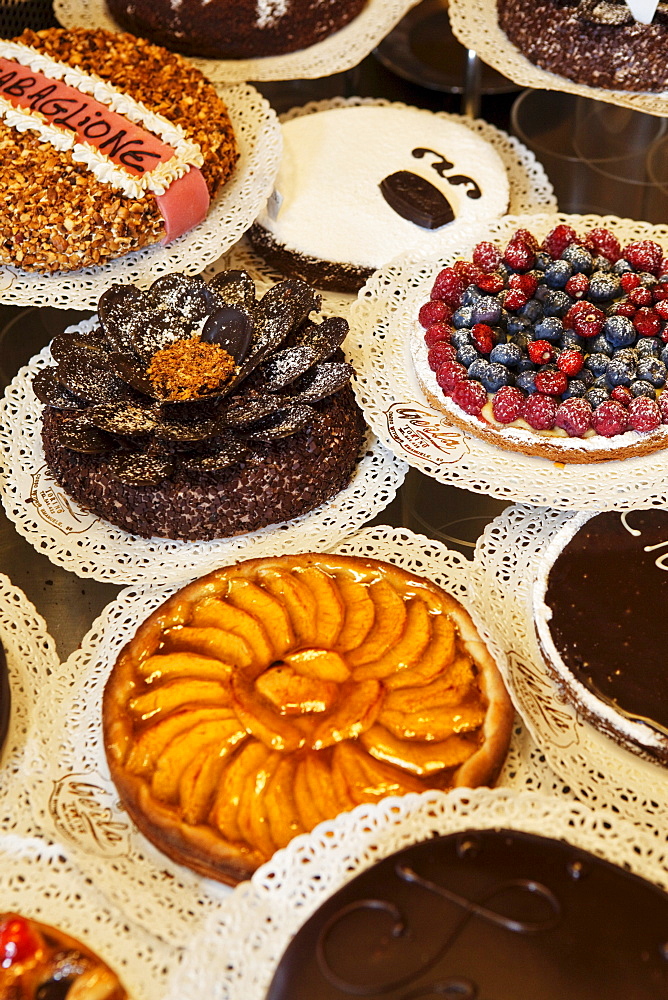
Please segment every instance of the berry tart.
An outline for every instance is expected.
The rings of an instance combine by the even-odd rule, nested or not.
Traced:
[[[96,955],[79,941],[58,929],[14,913],[0,913],[0,996],[5,1000],[126,1000],[127,994],[114,972]]]
[[[664,609],[668,600],[668,510],[653,508],[619,512],[581,513],[569,518],[547,547],[537,569],[533,595],[533,613],[540,648],[548,670],[566,699],[596,728],[622,746],[639,755],[668,765],[668,681],[665,669],[665,651],[668,640]]]
[[[450,422],[499,447],[564,463],[589,463],[646,454],[668,446],[668,261],[660,244],[644,238],[622,246],[613,231],[596,227],[580,234],[568,224],[559,224],[540,243],[527,229],[518,229],[505,246],[483,241],[475,247],[471,260],[458,260],[438,273],[428,300],[420,306],[412,343],[416,375],[431,405],[443,412]]]

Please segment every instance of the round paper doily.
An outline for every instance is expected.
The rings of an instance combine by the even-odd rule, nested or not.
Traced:
[[[305,49],[284,55],[241,60],[208,59],[185,56],[213,82],[271,81],[321,78],[353,68],[375,48],[419,0],[368,0],[367,5],[353,21],[328,38]],[[55,0],[54,9],[58,21],[65,27],[104,28],[111,31],[123,30],[111,16],[104,0]]]
[[[531,151],[515,138],[481,119],[472,119],[466,116],[437,112],[438,116],[465,126],[492,145],[504,164],[509,179],[509,213],[516,214],[557,211],[557,204],[552,186],[542,166]],[[246,238],[242,239],[205,272],[205,277],[227,268],[244,268],[260,286],[267,287],[284,277],[273,270],[253,249]],[[280,117],[281,123],[305,115],[340,107],[376,105],[407,109],[405,104],[380,99],[356,97],[342,98],[316,101],[292,109]],[[345,315],[356,296],[322,290],[323,310]]]
[[[27,745],[38,728],[36,709],[37,693],[49,689],[57,672],[59,661],[54,641],[48,633],[46,624],[23,592],[14,586],[6,575],[0,574],[0,642],[6,653],[10,692],[10,708],[9,725],[4,748],[0,748],[0,827],[5,833],[24,832],[30,813],[26,761],[33,756]]]
[[[218,905],[230,889],[202,878],[161,854],[136,830],[122,810],[108,770],[102,740],[100,705],[105,683],[118,654],[140,623],[176,589],[174,585],[149,591],[126,588],[93,625],[80,648],[60,667],[57,692],[40,698],[40,744],[33,749],[39,760],[39,774],[31,793],[36,822],[56,838],[76,848],[78,863],[106,895],[144,926],[152,928],[170,943],[182,944],[184,920],[192,920],[192,914]],[[471,562],[437,542],[404,530],[382,526],[363,530],[332,549],[338,552],[389,561],[437,582],[469,608],[473,607]],[[509,786],[559,790],[562,786],[518,724],[500,781]],[[503,655],[483,622],[475,620],[495,658]]]
[[[0,267],[0,304],[9,305],[51,306],[74,309],[95,308],[101,294],[113,283],[132,283],[145,288],[161,275],[176,271],[195,275],[239,239],[252,223],[271,192],[282,154],[282,137],[277,116],[266,100],[249,84],[217,88],[226,103],[239,145],[240,157],[234,173],[213,202],[208,216],[202,223],[167,246],[152,246],[113,261],[103,267],[82,269],[75,272],[46,275],[26,272],[10,266]]]
[[[532,615],[532,588],[538,561],[556,533],[574,514],[518,504],[508,508],[487,527],[476,548],[474,559],[478,574],[474,600],[478,608],[484,608],[490,622],[503,643],[507,658],[503,667],[509,691],[534,740],[543,750],[552,767],[579,798],[606,810],[606,817],[612,811],[634,823],[665,832],[668,821],[668,771],[619,747],[583,720],[574,707],[562,700],[557,687],[548,675],[535,634]]]
[[[40,839],[4,833],[0,837],[0,910],[18,913],[54,926],[76,937],[98,954],[116,973],[133,1000],[163,1000],[170,987],[171,978],[180,963],[181,953],[135,925],[130,926],[125,916],[108,902],[78,870],[60,845],[51,845]]]
[[[542,69],[527,59],[509,40],[498,24],[496,0],[450,0],[449,11],[452,30],[459,41],[467,48],[474,49],[483,61],[521,86],[539,89],[562,91],[630,108],[634,110],[659,116],[668,115],[668,92],[657,93],[610,90],[576,83],[568,78]]]
[[[204,933],[192,942],[166,1000],[179,1000],[184,996],[205,995],[213,1000],[262,1000],[279,960],[293,935],[316,909],[340,887],[362,871],[396,851],[423,840],[470,829],[511,829],[558,839],[606,859],[664,887],[668,885],[668,859],[655,840],[612,814],[605,818],[581,804],[527,792],[481,789],[461,790],[446,795],[437,792],[406,796],[356,810],[297,838],[257,872],[252,881],[237,888],[222,912],[210,921]]]
[[[367,420],[385,444],[408,463],[438,481],[506,500],[522,500],[536,505],[570,509],[626,509],[642,504],[664,506],[668,501],[668,467],[665,450],[639,458],[567,466],[495,447],[449,424],[442,413],[430,407],[416,379],[410,352],[410,340],[420,305],[428,300],[433,280],[440,269],[460,257],[466,258],[480,239],[505,242],[518,227],[526,227],[540,239],[558,223],[570,223],[579,233],[600,225],[613,230],[623,243],[636,239],[651,239],[668,245],[668,228],[609,216],[537,215],[511,216],[469,229],[462,237],[455,252],[449,251],[435,260],[412,254],[401,255],[370,278],[349,311],[351,330],[346,345],[357,375],[353,385]]]
[[[49,348],[44,348],[13,380],[0,403],[0,454],[4,454],[4,470],[0,475],[0,494],[7,513],[21,535],[52,562],[79,575],[105,582],[133,584],[158,580],[180,580],[189,575],[202,574],[237,558],[331,546],[381,512],[393,499],[404,478],[408,466],[387,449],[368,431],[364,450],[349,487],[306,515],[243,535],[206,542],[190,542],[140,538],[114,526],[78,506],[52,478],[45,463],[41,439],[41,414],[43,406],[32,393],[32,377],[50,362]]]

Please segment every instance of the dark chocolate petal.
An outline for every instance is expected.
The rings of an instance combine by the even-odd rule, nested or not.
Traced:
[[[77,410],[82,408],[85,404],[63,386],[57,379],[55,373],[56,369],[48,368],[37,373],[33,379],[32,387],[37,398],[43,403],[64,410]]]
[[[349,331],[349,323],[341,317],[329,317],[319,324],[307,324],[302,327],[294,341],[294,345],[306,344],[312,347],[317,354],[316,360],[324,360],[331,356],[343,342]]]
[[[155,428],[158,418],[154,410],[139,406],[131,403],[122,402],[120,403],[111,403],[89,408],[87,412],[87,417],[94,426],[107,432],[129,437],[142,436],[150,433]]]
[[[159,440],[184,443],[204,441],[219,434],[225,425],[220,417],[214,417],[195,419],[179,419],[175,417],[159,421],[155,426],[154,435]]]
[[[87,350],[98,357],[101,363],[105,362],[109,352],[109,348],[100,331],[92,331],[88,334],[70,333],[57,334],[50,343],[50,352],[53,360],[57,362],[67,359],[73,350]]]
[[[345,362],[326,362],[315,366],[297,382],[293,383],[292,390],[300,403],[312,403],[338,392],[348,384],[355,373],[353,366]]]
[[[234,270],[230,269],[216,274],[209,283],[209,288],[216,292],[224,304],[251,311],[255,305],[256,299],[255,283],[250,275],[245,270]]]
[[[157,486],[174,471],[174,460],[168,456],[138,453],[126,454],[112,456],[107,463],[110,476],[129,486]]]
[[[144,363],[148,364],[156,352],[180,340],[190,339],[194,332],[193,326],[186,317],[171,310],[156,307],[147,311],[140,317],[135,317],[131,335],[132,349]]]
[[[121,380],[114,375],[107,364],[100,364],[98,358],[87,351],[74,348],[66,360],[62,360],[55,371],[55,377],[73,394],[86,402],[97,403],[127,399],[131,396],[130,390]]]
[[[285,406],[272,418],[268,418],[258,426],[247,428],[244,434],[247,438],[268,442],[288,437],[301,430],[313,420],[314,412],[308,405],[298,405]]]
[[[112,439],[102,431],[88,424],[82,424],[76,418],[64,421],[58,426],[56,435],[58,443],[68,450],[88,454],[99,454],[114,450],[115,446]]]
[[[195,455],[182,458],[180,464],[190,471],[215,472],[221,471],[240,462],[245,458],[249,451],[248,447],[244,443],[234,440],[224,442],[218,450],[201,455]]]
[[[147,293],[149,308],[179,316],[190,326],[200,323],[209,313],[211,306],[211,299],[206,281],[199,276],[192,276],[181,273],[171,273],[160,277],[151,285]]]
[[[248,397],[236,403],[223,414],[223,422],[230,427],[244,427],[274,414],[283,408],[283,402],[275,396],[258,396],[256,397]]]
[[[201,337],[202,341],[216,344],[226,350],[234,359],[237,364],[241,363],[248,353],[253,334],[253,323],[251,315],[247,311],[235,306],[224,305],[209,316],[202,331]]]
[[[130,334],[127,328],[128,317],[137,312],[141,313],[144,293],[133,285],[123,285],[113,284],[100,298],[98,304],[98,315],[110,344],[118,351],[128,351],[131,347]]]
[[[253,367],[272,350],[279,346],[293,329],[302,324],[311,311],[320,309],[321,298],[310,285],[299,279],[287,279],[271,287],[264,295],[254,311],[255,336],[251,348],[251,354],[254,361]]]
[[[304,345],[275,352],[272,356],[257,369],[257,374],[263,383],[263,390],[271,392],[279,392],[306,372],[317,360],[317,353],[309,346]]]
[[[384,178],[379,185],[382,195],[393,210],[403,218],[422,228],[436,229],[454,220],[455,216],[451,205],[443,193],[425,178],[406,170],[400,170]]]
[[[134,354],[112,353],[109,358],[109,364],[110,370],[126,383],[140,393],[154,399],[158,399],[153,385],[146,375],[144,366],[139,362]]]

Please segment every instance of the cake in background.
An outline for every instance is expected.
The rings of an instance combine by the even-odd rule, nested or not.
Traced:
[[[366,0],[107,0],[110,12],[121,26],[177,52],[193,56],[230,59],[244,59],[285,54],[305,48],[323,40],[353,20],[365,6]]]

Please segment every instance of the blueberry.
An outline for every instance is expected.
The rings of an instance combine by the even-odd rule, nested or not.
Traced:
[[[651,357],[641,358],[638,364],[636,374],[638,379],[646,381],[656,388],[660,388],[664,386],[666,382],[666,366],[662,361],[657,358]]]
[[[607,258],[603,256],[595,256],[593,259],[593,264],[594,272],[602,271],[603,272],[610,272],[612,269],[612,265],[611,261]]]
[[[456,359],[467,368],[480,357],[477,350],[472,344],[465,344],[457,348]]]
[[[455,328],[470,327],[474,326],[473,313],[474,307],[469,305],[465,306],[461,306],[454,312],[451,320],[452,324]]]
[[[587,387],[581,379],[576,379],[574,378],[569,381],[566,392],[562,395],[564,399],[574,397],[584,397]]]
[[[550,341],[558,341],[564,333],[562,320],[558,317],[553,315],[544,318],[534,326],[534,339],[542,339]]]
[[[553,290],[546,285],[541,283],[538,287],[533,297],[540,302],[544,302],[546,298]]]
[[[663,347],[663,343],[658,337],[640,337],[636,345],[636,349],[639,357],[649,357],[658,358]]]
[[[457,348],[458,348],[464,345],[469,345],[473,343],[469,330],[465,328],[461,328],[455,330],[451,335],[451,343]]]
[[[583,367],[578,374],[578,378],[585,383],[586,388],[590,388],[592,386],[595,379],[593,372],[587,368]]]
[[[628,317],[616,315],[608,317],[605,321],[603,331],[608,341],[612,347],[623,347],[628,346],[635,341],[637,332],[631,321]]]
[[[505,366],[499,363],[490,363],[486,371],[481,379],[483,386],[490,392],[495,392],[503,386],[511,384],[512,380],[511,374]]]
[[[602,353],[611,356],[613,353],[613,349],[606,338],[604,334],[600,334],[591,339],[587,346],[590,353]]]
[[[622,360],[632,366],[635,367],[639,358],[638,352],[635,348],[624,347],[614,352],[615,359]]]
[[[607,391],[609,390],[609,386],[606,379],[606,375],[601,375],[596,377],[593,384],[591,388],[601,388]]]
[[[634,372],[632,366],[617,358],[613,358],[610,363],[606,372],[606,377],[610,386],[630,386]]]
[[[535,384],[535,371],[528,370],[519,373],[516,377],[516,386],[527,393],[532,393],[536,391]]]
[[[516,367],[516,372],[534,371],[532,372],[538,371],[538,366],[534,364],[528,356],[523,356],[519,362]]]
[[[668,366],[668,343],[662,350],[660,356],[661,360]]]
[[[615,274],[620,275],[630,272],[634,270],[632,266],[628,261],[623,258],[619,258],[613,265],[612,270]]]
[[[573,269],[570,263],[565,260],[555,260],[545,269],[545,281],[550,288],[555,289],[563,289],[573,273]]]
[[[630,388],[631,392],[634,397],[643,396],[653,399],[657,398],[654,386],[650,384],[647,380],[637,379],[631,383]]]
[[[607,355],[600,353],[591,353],[585,361],[585,367],[589,369],[595,377],[605,374],[610,363],[610,360]]]
[[[565,292],[557,290],[548,290],[543,302],[543,308],[546,316],[556,316],[563,317],[571,306],[571,299]]]
[[[589,297],[591,301],[597,303],[609,301],[619,294],[621,290],[620,280],[618,276],[597,271],[593,273],[590,279],[589,292]]]
[[[475,361],[472,362],[468,369],[468,378],[482,382],[485,371],[490,367],[489,363],[486,359],[478,357]]]
[[[466,306],[472,306],[483,297],[484,293],[473,284],[471,284],[466,288],[461,297],[461,305]]]
[[[587,390],[584,396],[594,409],[610,398],[608,393],[604,388],[595,387]]]
[[[544,271],[549,267],[553,260],[550,254],[545,251],[540,250],[536,253],[535,260],[535,267],[537,270]]]
[[[657,284],[658,280],[654,275],[648,272],[638,272],[638,277],[640,280],[642,287],[649,288],[653,287]]]
[[[519,315],[528,319],[532,322],[537,322],[543,314],[543,308],[540,302],[536,299],[530,299],[519,309]]]
[[[514,336],[528,332],[531,327],[531,322],[526,317],[518,316],[509,316],[506,330],[509,335]]]
[[[572,266],[574,273],[579,273],[590,274],[593,269],[593,259],[591,254],[584,248],[575,244],[571,244],[562,252],[562,259],[568,261]]]
[[[520,347],[513,343],[498,343],[492,350],[489,357],[490,362],[495,363],[500,363],[507,366],[516,366],[523,356]]]
[[[564,349],[579,348],[583,348],[586,340],[571,330],[564,330],[559,340],[559,346]]]
[[[501,313],[501,304],[497,298],[488,295],[484,295],[478,300],[473,308],[473,322],[491,325],[498,323]]]

